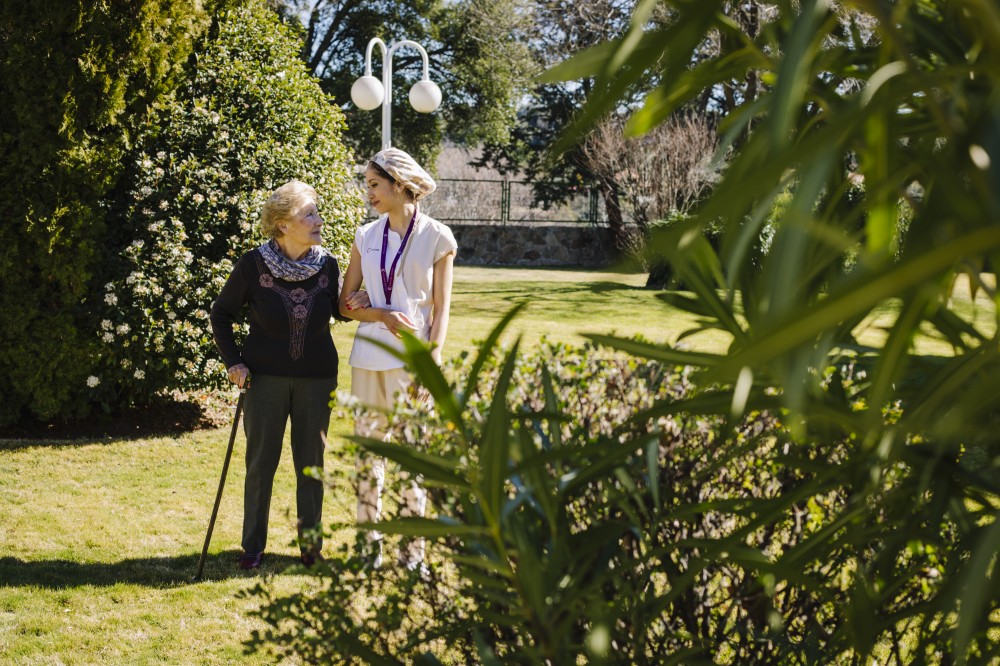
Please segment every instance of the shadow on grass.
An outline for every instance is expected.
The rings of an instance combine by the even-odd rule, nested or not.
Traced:
[[[150,405],[124,409],[115,415],[95,414],[88,418],[79,420],[43,422],[28,419],[19,423],[0,426],[0,449],[15,449],[33,446],[76,446],[94,443],[107,443],[112,441],[177,436],[197,430],[216,428],[230,422],[235,399],[230,392],[204,392],[195,394],[172,396],[156,396]]]
[[[47,560],[27,561],[12,557],[0,557],[0,588],[35,587],[55,590],[87,586],[112,586],[118,584],[140,585],[157,588],[179,587],[199,582],[258,577],[263,574],[284,574],[291,566],[300,564],[297,556],[278,554],[266,554],[262,568],[253,572],[241,571],[235,566],[241,551],[234,550],[208,555],[201,581],[194,580],[200,554],[129,559],[111,563],[100,562],[84,563],[62,560]],[[303,573],[301,569],[286,572],[290,574]]]
[[[551,284],[544,284],[544,290],[540,292],[547,298],[556,298],[570,294],[578,294],[582,297],[590,293],[621,292],[644,292],[649,290],[642,286],[636,286],[610,281],[596,281],[592,282],[568,283],[560,283],[558,287]],[[523,288],[514,288],[502,282],[498,282],[466,289],[467,293],[476,295],[493,294],[500,295],[505,294],[502,298],[509,301],[531,300],[530,296],[526,296]]]

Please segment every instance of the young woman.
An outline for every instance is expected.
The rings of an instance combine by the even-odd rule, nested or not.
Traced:
[[[238,566],[243,569],[257,569],[261,565],[266,542],[273,480],[279,461],[286,424],[291,419],[291,446],[297,484],[296,501],[300,532],[320,525],[324,490],[323,482],[303,474],[304,467],[323,466],[324,438],[329,425],[331,392],[337,387],[338,357],[330,331],[330,318],[339,313],[337,294],[340,272],[336,259],[320,245],[323,220],[317,209],[317,193],[310,185],[294,180],[276,189],[264,204],[259,227],[267,242],[239,259],[212,308],[210,318],[214,338],[232,382],[242,387],[252,372],[252,380],[245,399],[244,427],[247,441],[242,554]],[[250,331],[241,348],[235,341],[234,323],[246,306]],[[322,543],[318,540],[302,545],[301,558],[308,567],[319,557]],[[364,295],[354,297],[360,303],[367,302]]]
[[[340,313],[359,321],[350,359],[352,370],[352,392],[363,404],[384,408],[391,407],[395,395],[412,381],[402,362],[373,342],[377,341],[401,348],[400,331],[407,331],[432,344],[432,355],[439,364],[448,325],[456,241],[449,227],[419,212],[419,201],[434,191],[436,183],[406,152],[389,147],[372,157],[365,172],[368,200],[381,217],[362,227],[356,235],[340,299]],[[385,459],[359,460],[358,522],[375,522],[380,518]],[[423,515],[427,492],[411,479],[403,493],[402,515]],[[399,558],[402,564],[412,569],[421,565],[424,555],[424,540],[412,540]],[[385,418],[379,417],[365,423],[355,423],[356,435],[385,439]],[[371,563],[375,568],[381,564],[381,534],[370,533]],[[363,284],[372,307],[366,307],[355,294]]]

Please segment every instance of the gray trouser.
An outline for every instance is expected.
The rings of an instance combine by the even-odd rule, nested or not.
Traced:
[[[336,387],[336,378],[320,379],[254,375],[246,395],[244,425],[247,442],[242,547],[247,554],[257,554],[265,549],[273,481],[280,459],[286,423],[291,420],[291,447],[296,478],[296,507],[300,531],[318,526],[321,522],[324,487],[322,481],[303,475],[304,467],[323,467],[324,440],[329,426],[331,393]]]

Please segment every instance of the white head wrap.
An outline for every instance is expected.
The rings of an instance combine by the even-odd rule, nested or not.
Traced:
[[[422,199],[436,190],[436,184],[432,177],[406,152],[395,148],[388,148],[376,153],[370,160],[383,169],[395,180],[400,183],[414,194],[416,200]]]

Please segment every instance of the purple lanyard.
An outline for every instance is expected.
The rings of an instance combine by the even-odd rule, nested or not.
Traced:
[[[385,262],[388,245],[389,219],[387,215],[383,233],[380,262],[382,285],[387,308],[391,306],[391,298],[397,265],[400,259],[406,244],[411,234],[418,211],[415,209],[414,213],[410,221],[407,229],[398,249],[390,268],[389,275],[386,272]]]

